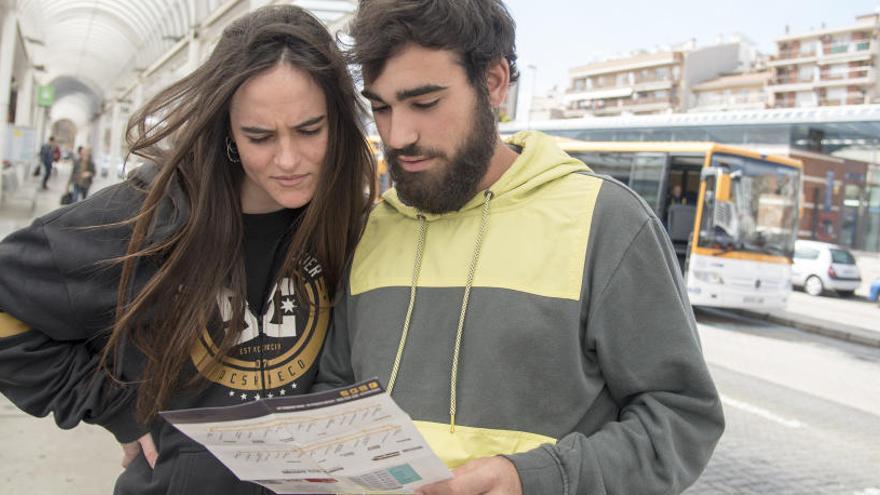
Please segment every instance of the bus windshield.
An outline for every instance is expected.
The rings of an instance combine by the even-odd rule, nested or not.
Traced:
[[[800,192],[800,172],[797,168],[742,156],[718,153],[712,156],[712,166],[729,174],[731,179],[730,201],[716,202],[712,194],[706,194],[700,241],[700,247],[721,248],[725,250],[749,251],[791,257],[798,226],[798,199]]]

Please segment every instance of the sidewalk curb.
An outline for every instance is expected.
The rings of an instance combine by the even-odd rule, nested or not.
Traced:
[[[820,320],[805,321],[800,319],[772,314],[739,309],[732,312],[748,317],[796,328],[800,330],[854,343],[880,348],[880,334],[859,328]]]

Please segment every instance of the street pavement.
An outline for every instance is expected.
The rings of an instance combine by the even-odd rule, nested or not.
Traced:
[[[880,495],[880,404],[880,349],[830,338],[720,311],[697,310],[699,328],[705,356],[722,398],[726,421],[726,430],[706,470],[686,495],[765,495],[837,494],[842,495]]]
[[[803,330],[849,341],[880,347],[880,304],[867,300],[868,287],[872,281],[880,279],[880,257],[875,253],[857,253],[855,255],[862,275],[863,283],[852,297],[843,298],[831,293],[820,296],[811,296],[799,290],[792,291],[786,309],[763,312],[759,311],[744,311],[740,313]]]

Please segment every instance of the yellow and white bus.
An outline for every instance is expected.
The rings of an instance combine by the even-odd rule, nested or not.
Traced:
[[[691,303],[695,305],[734,308],[770,309],[784,307],[791,290],[791,259],[798,230],[802,171],[801,162],[783,157],[769,156],[741,148],[705,142],[586,142],[559,138],[560,146],[574,157],[584,162],[599,174],[608,175],[626,184],[643,198],[657,214],[666,227],[683,271]]]

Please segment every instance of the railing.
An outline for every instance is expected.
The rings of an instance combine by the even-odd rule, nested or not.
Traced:
[[[785,75],[777,77],[771,81],[771,85],[791,84],[806,83],[813,82],[814,78],[812,75],[808,77],[802,77],[796,74],[792,74],[790,75]]]
[[[657,75],[649,76],[636,76],[634,79],[634,84],[640,84],[658,82],[673,82],[673,78],[668,75],[662,76]]]
[[[822,98],[818,101],[820,106],[834,106],[851,105],[855,105],[864,104],[865,100],[864,96],[860,95],[849,95],[843,99],[836,99]]]
[[[853,68],[843,71],[823,70],[820,74],[820,80],[825,81],[852,79],[857,79],[869,77],[873,76],[873,68],[869,66],[864,66],[866,67]]]
[[[621,100],[623,106],[635,106],[664,103],[671,106],[673,102],[670,98],[650,97],[642,97],[644,98],[632,99],[627,99]]]
[[[869,51],[872,47],[870,40],[859,40],[861,41],[847,42],[837,42],[839,43],[829,42],[823,43],[823,55],[833,55]]]
[[[751,94],[753,95],[713,96],[699,96],[697,99],[697,106],[729,106],[766,104],[768,97],[764,94]]]
[[[631,86],[627,83],[626,85],[617,85],[615,80],[614,82],[604,84],[600,85],[594,83],[591,88],[585,86],[579,89],[579,88],[574,87],[566,89],[566,94],[578,93],[591,92],[600,90],[620,88],[628,87]]]
[[[816,56],[816,51],[786,50],[782,50],[776,55],[771,56],[771,60],[782,60],[803,58]]]
[[[871,40],[856,40],[849,42],[828,42],[822,43],[821,51],[823,55],[832,55],[870,51],[873,47]],[[776,54],[771,56],[770,60],[774,61],[815,57],[819,53],[814,49],[810,50],[798,49],[781,50]]]

